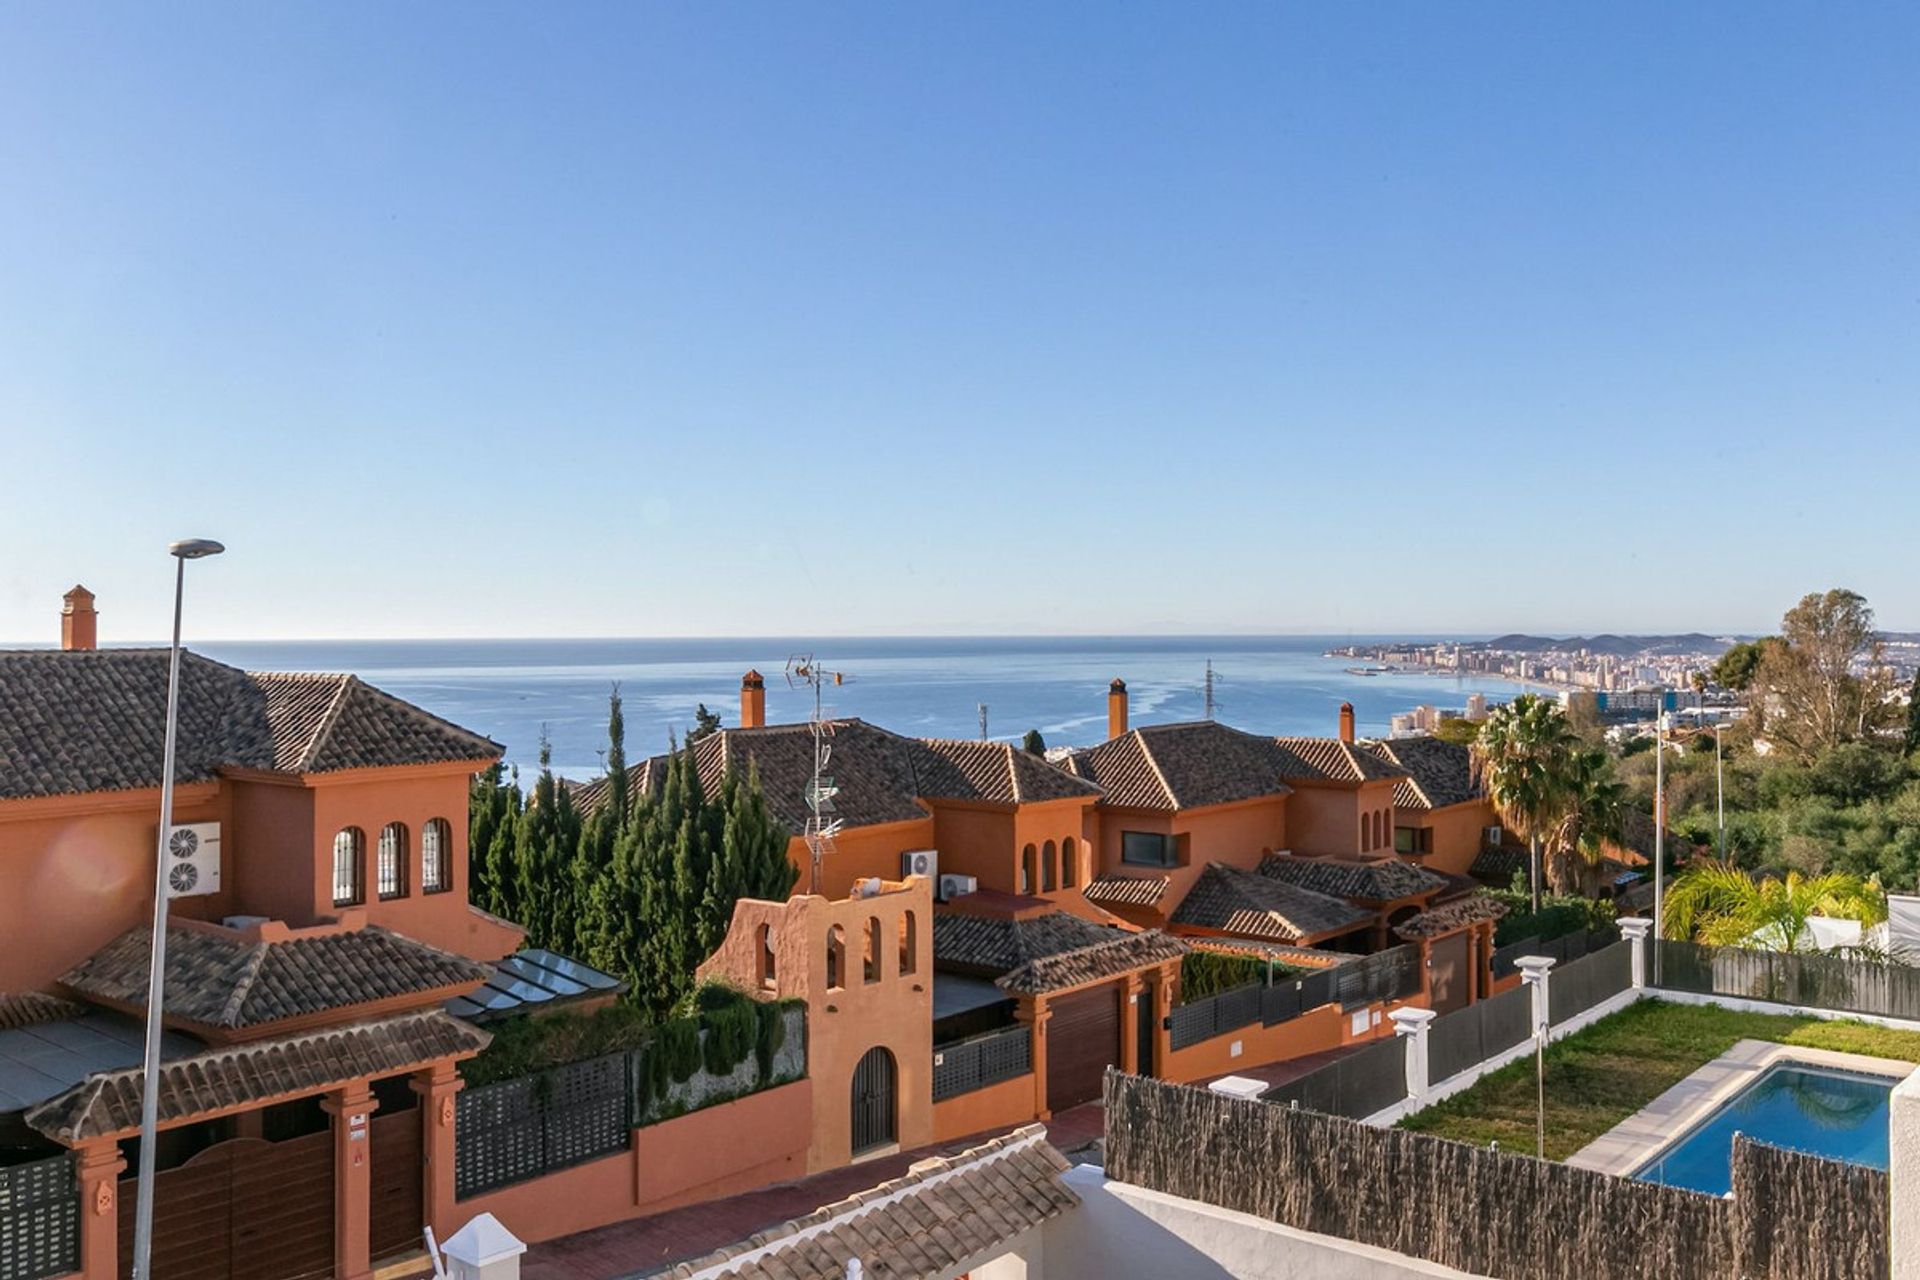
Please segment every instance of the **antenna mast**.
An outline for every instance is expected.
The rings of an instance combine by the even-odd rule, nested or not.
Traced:
[[[814,767],[805,797],[809,816],[803,837],[810,853],[809,893],[821,893],[823,862],[833,851],[835,838],[842,827],[842,821],[834,815],[833,797],[838,793],[833,777],[826,772],[832,753],[832,729],[825,716],[822,688],[829,683],[838,686],[846,682],[844,673],[824,669],[815,662],[810,653],[790,657],[786,667],[786,677],[790,687],[809,686],[814,694],[810,724],[814,748]]]
[[[1218,705],[1215,694],[1216,677],[1210,658],[1206,663],[1204,686],[1204,701],[1205,705],[1204,718],[1210,721],[1215,719]]]
[[[981,702],[977,704],[980,738],[983,742],[988,740],[988,704]]]

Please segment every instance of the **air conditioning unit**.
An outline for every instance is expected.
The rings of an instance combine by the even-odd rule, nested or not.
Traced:
[[[938,851],[933,849],[905,851],[901,856],[903,878],[909,876],[922,876],[937,884],[938,880]]]
[[[954,874],[941,874],[938,879],[938,900],[942,902],[976,892],[978,888],[977,876]]]
[[[1489,847],[1496,848],[1502,845],[1504,837],[1503,827],[1497,825],[1485,827],[1483,834],[1485,844]]]
[[[169,828],[165,845],[166,877],[169,898],[212,894],[220,889],[220,828],[218,823],[177,824]]]

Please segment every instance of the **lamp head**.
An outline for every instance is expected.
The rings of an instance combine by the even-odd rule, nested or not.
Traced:
[[[170,543],[169,550],[170,554],[183,560],[193,560],[220,554],[226,549],[222,543],[207,539],[186,539]]]

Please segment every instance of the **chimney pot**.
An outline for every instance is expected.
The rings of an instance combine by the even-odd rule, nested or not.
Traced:
[[[1355,724],[1355,711],[1351,702],[1342,702],[1339,713],[1339,735],[1342,742],[1353,743],[1356,737]]]
[[[1116,738],[1128,733],[1128,701],[1127,686],[1122,679],[1116,678],[1110,683],[1108,700],[1109,720],[1109,739]]]
[[[742,677],[740,699],[740,727],[745,728],[759,728],[765,725],[765,690],[763,677],[755,669],[751,669]]]
[[[83,586],[77,585],[64,595],[61,616],[61,641],[63,650],[76,651],[97,649],[97,613],[94,607],[95,596]]]

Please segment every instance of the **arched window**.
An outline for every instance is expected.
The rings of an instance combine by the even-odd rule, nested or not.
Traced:
[[[376,890],[378,898],[383,901],[402,897],[406,895],[407,829],[402,823],[388,823],[381,831],[378,844],[376,866]]]
[[[829,929],[826,958],[827,968],[827,987],[832,990],[844,987],[845,961],[845,932],[843,926],[835,925]]]
[[[863,932],[863,978],[866,983],[877,983],[882,977],[882,926],[878,917],[869,917]]]
[[[1069,837],[1063,840],[1061,848],[1061,883],[1063,888],[1072,888],[1078,884],[1078,849],[1076,839]]]
[[[332,903],[337,907],[356,905],[364,901],[364,835],[358,827],[347,827],[336,834],[333,845],[333,882]]]
[[[1019,893],[1024,894],[1031,894],[1037,881],[1036,868],[1037,853],[1034,845],[1028,843],[1024,848],[1019,873]]]
[[[902,914],[899,920],[899,945],[898,972],[903,975],[912,975],[917,969],[917,924],[915,913],[908,911]]]
[[[1041,859],[1042,885],[1043,890],[1050,891],[1056,889],[1058,881],[1057,872],[1057,849],[1054,841],[1049,840],[1044,843]]]
[[[755,934],[759,985],[765,990],[774,990],[777,986],[776,960],[771,929],[769,924],[763,923],[757,927]]]
[[[425,823],[422,833],[421,891],[428,894],[444,892],[452,889],[451,862],[451,826],[444,818],[434,818]]]

